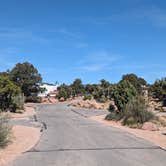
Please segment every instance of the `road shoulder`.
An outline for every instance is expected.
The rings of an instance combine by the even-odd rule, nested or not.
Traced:
[[[104,119],[106,115],[98,115],[100,116],[95,116],[89,117],[89,119],[99,122],[106,125],[110,125],[110,126],[118,128],[123,130],[136,136],[140,138],[142,138],[155,144],[155,145],[160,147],[166,150],[166,127],[161,127],[159,131],[149,131],[145,130],[147,131],[140,129],[134,129],[124,126],[123,127],[120,123],[112,121],[108,121]]]
[[[30,126],[18,125],[17,124],[12,126],[12,134],[11,143],[3,149],[0,149],[0,166],[4,166],[13,161],[14,159],[30,149],[34,146],[36,145],[39,140],[41,135],[40,128]],[[32,116],[36,113],[33,107],[32,106],[30,107],[25,107],[25,112],[22,114],[13,114],[11,117],[15,119],[19,118],[18,119]]]

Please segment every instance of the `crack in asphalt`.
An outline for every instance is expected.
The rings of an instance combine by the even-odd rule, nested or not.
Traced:
[[[38,122],[37,116],[35,115],[33,115],[33,118],[35,122]]]
[[[156,146],[152,146],[150,147],[116,147],[100,148],[65,148],[55,149],[45,150],[41,150],[35,149],[35,148],[25,152],[26,153],[38,153],[53,152],[58,152],[73,151],[98,151],[113,150],[146,150],[144,149],[149,150],[156,150],[158,149],[166,151],[166,150],[161,148],[162,147]]]
[[[76,111],[73,109],[71,109],[71,111],[85,118],[87,118],[89,117],[81,113]]]

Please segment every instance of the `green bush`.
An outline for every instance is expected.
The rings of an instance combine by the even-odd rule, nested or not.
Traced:
[[[67,100],[67,98],[69,98],[67,90],[65,88],[61,88],[59,91],[58,95],[57,96],[58,99],[63,98],[65,99],[63,100]]]
[[[120,120],[124,118],[124,109],[126,105],[133,97],[137,96],[137,92],[133,85],[128,81],[124,80],[125,81],[122,81],[115,86],[112,90],[112,94],[111,95],[114,100],[115,104],[116,105],[118,110],[115,110],[115,107],[112,105],[111,104],[109,110],[110,112],[106,117],[105,119],[108,120],[116,120],[116,121]]]
[[[102,103],[106,103],[107,102],[107,98],[103,97],[102,97],[98,99],[98,102]]]
[[[125,81],[122,81],[116,85],[112,91],[112,97],[114,100],[115,104],[120,112],[122,112],[124,110],[125,106],[128,102],[129,101],[135,96],[137,96],[138,93],[137,92],[133,85],[128,81],[124,80]]]
[[[91,100],[92,99],[92,95],[88,94],[89,95],[84,95],[83,101],[84,100]]]
[[[115,110],[115,106],[111,104],[110,105],[108,111],[110,112],[114,112]]]
[[[21,93],[21,92],[20,88],[13,83],[7,76],[0,76],[0,110],[3,111],[8,111],[6,110],[15,111],[16,109],[16,103],[14,103],[13,98]]]
[[[73,92],[73,96],[77,96],[85,94],[85,88],[83,84],[82,85],[82,80],[78,78],[77,79],[76,78],[70,86],[71,87]]]
[[[154,119],[155,119],[155,117],[153,113],[148,111],[147,108],[147,106],[145,100],[142,96],[138,96],[134,97],[130,100],[129,101],[125,106],[125,107],[123,111],[119,111],[115,110],[115,109],[111,104],[109,109],[110,113],[104,118],[107,120],[113,120],[117,121],[122,120],[122,124],[125,125],[127,125],[133,128],[138,128],[145,122],[150,121]]]
[[[150,91],[150,92],[154,98],[158,98],[159,100],[163,101],[163,100],[166,96],[166,77],[160,80],[156,80],[154,84],[152,86],[151,84]]]
[[[123,114],[124,114],[123,117],[124,115],[123,124],[125,125],[142,124],[145,122],[149,121],[153,119],[154,119],[154,114],[151,112],[147,111],[147,106],[145,101],[143,97],[142,96],[138,96],[136,97],[135,97],[126,104]]]
[[[123,123],[124,125],[133,126],[134,125],[136,124],[134,117],[130,117],[126,119],[125,124],[124,124],[124,120]]]
[[[5,147],[3,146],[8,145],[6,144],[10,141],[11,127],[9,127],[8,123],[8,119],[10,119],[6,116],[1,114],[3,113],[0,113],[0,148]]]
[[[120,120],[123,118],[123,113],[122,112],[112,111],[114,112],[110,112],[105,118],[107,120],[119,121]]]
[[[36,96],[31,95],[33,96],[29,96],[25,98],[26,102],[40,103],[41,103],[41,97],[39,97],[35,95]]]
[[[130,82],[135,88],[140,95],[142,92],[142,86],[148,85],[147,84],[147,83],[143,78],[139,77],[135,74],[132,73],[130,74],[123,75],[122,80],[123,82],[125,80]]]
[[[16,108],[19,109],[24,109],[24,105],[25,99],[24,95],[20,93],[19,95],[15,96],[12,98],[13,102],[14,103],[15,103]]]

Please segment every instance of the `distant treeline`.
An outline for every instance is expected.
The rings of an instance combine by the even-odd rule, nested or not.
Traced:
[[[109,99],[112,99],[119,98],[118,96],[122,97],[124,95],[126,101],[127,99],[124,93],[130,94],[128,93],[142,95],[144,89],[147,89],[149,93],[149,97],[150,96],[154,98],[158,98],[159,100],[163,100],[166,94],[166,77],[155,81],[154,84],[147,84],[146,80],[143,78],[139,77],[135,74],[127,74],[122,76],[122,78],[118,83],[114,84],[113,84],[108,81],[103,79],[97,84],[83,84],[81,79],[76,79],[73,83],[69,85],[63,84],[58,87],[59,93],[58,98],[59,98],[63,97],[66,101],[66,99],[78,96],[83,96],[86,98],[93,98],[100,102],[104,102]],[[128,92],[126,88],[130,90]]]
[[[148,98],[154,98],[159,100],[157,101],[162,101],[164,106],[165,102],[166,92],[166,78],[162,78],[161,80],[157,80],[154,84],[150,85],[142,78],[134,74],[127,74],[121,77],[123,78],[117,83],[115,84],[110,83],[110,82],[103,79],[97,84],[82,84],[81,79],[77,79],[70,85],[63,84],[58,87],[59,93],[57,97],[66,100],[69,98],[73,98],[79,96],[83,96],[83,100],[89,100],[94,99],[98,102],[106,103],[107,101],[111,103],[109,109],[110,113],[106,116],[106,120],[112,120],[121,121],[121,124],[136,128],[141,128],[144,123],[150,121],[159,121],[159,119],[154,115],[152,111],[148,111],[149,103]]]

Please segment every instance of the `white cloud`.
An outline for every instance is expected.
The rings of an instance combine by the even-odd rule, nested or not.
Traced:
[[[0,28],[0,40],[7,40],[5,39],[10,40],[8,39],[13,40],[16,42],[21,40],[21,43],[23,40],[23,42],[27,41],[40,42],[46,42],[47,40],[47,39],[37,35],[33,32],[32,31],[19,28]]]
[[[152,24],[156,26],[166,26],[166,11],[161,8],[160,8],[156,6],[147,6],[149,7],[145,6],[147,7],[142,7],[133,9],[129,11],[124,12],[126,13],[120,13],[118,16],[118,14],[114,16],[113,15],[113,19],[115,17],[119,18],[119,20],[127,20],[131,19],[136,21],[140,21],[144,20],[148,21]]]
[[[101,62],[99,63],[104,62],[105,64],[105,62],[109,63],[107,62],[111,63],[119,59],[120,57],[121,56],[117,54],[113,54],[106,51],[98,51],[100,52],[95,52],[88,55],[88,60],[97,62]]]
[[[75,32],[71,31],[66,28],[58,28],[60,29],[49,30],[49,32],[54,33],[58,33],[65,36],[66,37],[77,39],[81,39],[83,37],[81,33],[77,32]]]
[[[85,48],[89,46],[89,44],[87,43],[81,42],[77,42],[79,43],[75,43],[74,46],[77,48]]]
[[[74,38],[81,38],[80,34],[72,32],[66,29],[59,29],[59,32],[67,36]]]
[[[82,33],[78,32],[69,30],[71,29],[63,28],[58,28],[60,29],[56,28],[58,29],[49,30],[48,32],[52,33],[52,34],[56,35],[56,37],[57,39],[62,41],[73,47],[78,48],[85,48],[89,46],[89,44],[85,41],[84,40],[85,37]]]
[[[160,65],[162,64],[153,63],[155,64],[150,63],[148,64],[144,62],[140,63],[133,62],[131,63],[126,64],[122,64],[119,66],[120,65],[112,66],[109,68],[113,70],[118,70],[131,71],[140,70],[138,71],[143,70],[144,72],[144,70],[148,71],[147,70],[157,69],[161,69],[164,67]]]
[[[152,25],[159,26],[166,26],[166,10],[163,10],[163,9],[156,6],[147,6],[143,7],[131,8],[132,9],[128,10],[122,12],[114,13],[110,15],[103,17],[102,16],[96,17],[87,17],[76,19],[74,20],[84,22],[97,25],[102,25],[109,24],[113,22],[125,22],[126,24],[126,21],[135,22],[141,22],[144,20],[149,21]]]
[[[92,65],[82,66],[79,68],[86,71],[89,71],[94,72],[103,70],[106,66],[105,64],[90,64]]]
[[[77,66],[78,66],[77,68],[81,70],[94,72],[109,69],[110,65],[115,62],[119,60],[120,58],[121,60],[121,56],[114,54],[104,51],[100,51],[98,52],[92,53],[85,57],[80,61],[79,61]]]

